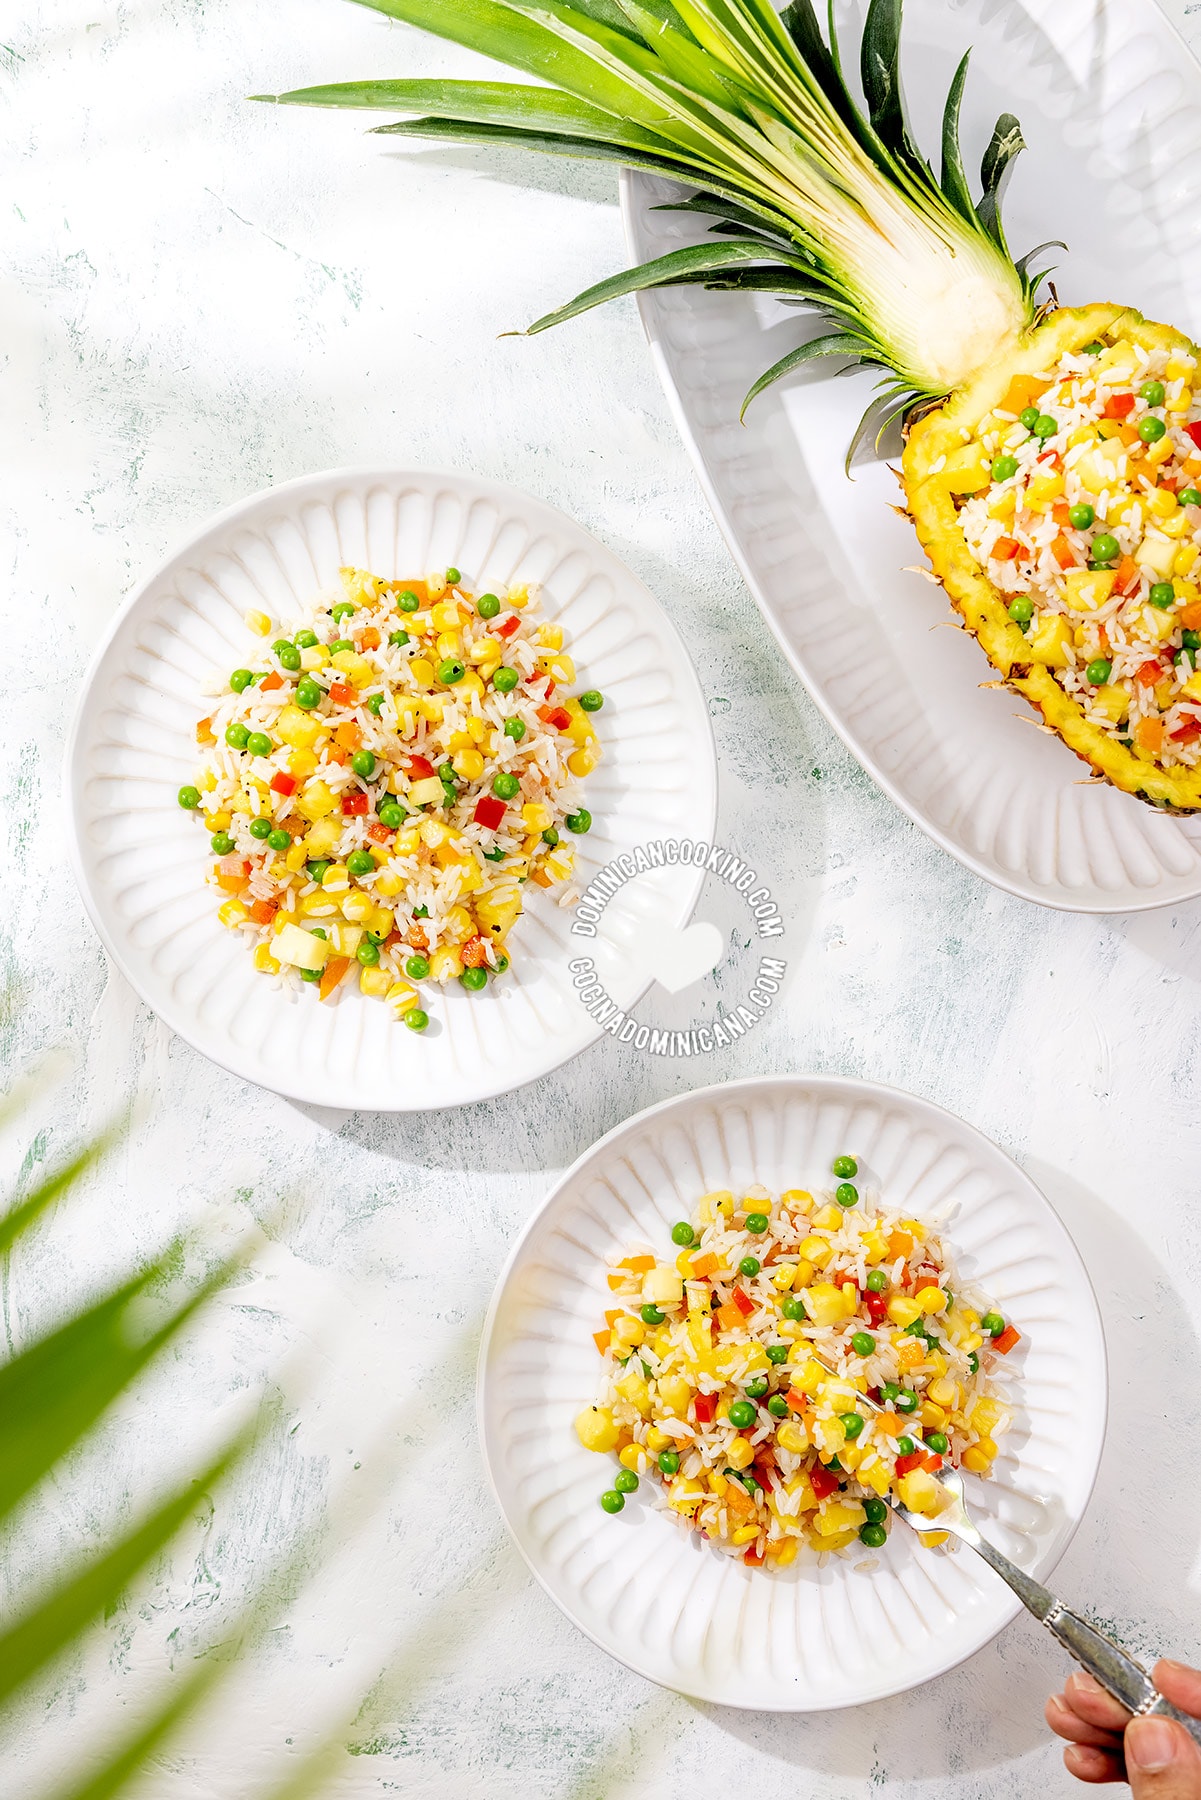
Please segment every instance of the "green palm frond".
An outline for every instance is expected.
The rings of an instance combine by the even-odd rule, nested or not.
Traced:
[[[257,98],[292,104],[379,109],[415,115],[377,129],[395,134],[614,160],[660,174],[695,190],[682,208],[711,216],[728,256],[694,245],[598,284],[528,328],[538,332],[619,295],[685,283],[769,293],[816,308],[830,328],[782,359],[754,384],[746,404],[780,376],[821,354],[838,355],[882,370],[888,406],[943,396],[1017,337],[1033,318],[1038,277],[1010,257],[1000,217],[999,187],[1023,140],[1016,118],[1001,116],[982,162],[979,197],[974,199],[961,160],[958,119],[967,75],[966,55],[956,71],[941,120],[941,169],[936,177],[909,130],[900,77],[901,0],[870,0],[859,48],[859,98],[851,91],[832,26],[823,34],[810,0],[794,0],[779,14],[770,0],[359,0],[379,12],[510,65],[533,83],[401,79],[328,85]]]

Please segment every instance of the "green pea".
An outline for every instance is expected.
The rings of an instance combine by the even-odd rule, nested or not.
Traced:
[[[1157,380],[1147,380],[1139,390],[1139,396],[1148,407],[1155,408],[1163,405],[1165,394],[1164,384]]]
[[[510,738],[516,742],[520,742],[525,737],[526,729],[525,722],[517,718],[511,718],[505,721],[504,730],[504,735]]]
[[[618,1514],[623,1510],[625,1503],[624,1495],[615,1489],[600,1494],[600,1506],[609,1514]]]
[[[1161,419],[1152,414],[1148,414],[1141,419],[1136,430],[1141,441],[1146,444],[1155,443],[1165,435],[1166,425]]]
[[[246,748],[254,757],[266,757],[270,755],[274,748],[273,740],[264,732],[257,731],[249,733],[246,743]]]
[[[312,881],[319,886],[323,883],[325,875],[331,865],[330,860],[316,860],[306,863],[306,872]]]
[[[413,980],[423,980],[428,977],[430,970],[429,960],[424,955],[414,954],[407,959],[405,965],[406,974]]]
[[[321,978],[322,971],[315,969],[300,969],[298,972],[302,981],[313,983],[318,983]]]
[[[857,1331],[852,1335],[851,1346],[857,1355],[865,1358],[875,1353],[876,1345],[874,1337],[869,1333],[862,1331]]]
[[[1198,659],[1196,649],[1189,647],[1185,647],[1173,654],[1173,663],[1178,669],[1182,668],[1191,673],[1196,670]]]
[[[352,755],[351,764],[353,771],[363,779],[368,779],[374,774],[377,760],[373,752],[361,748]]]
[[[680,1456],[678,1452],[671,1450],[666,1450],[658,1454],[658,1467],[665,1476],[673,1476],[678,1472],[680,1464]]]
[[[881,1524],[887,1516],[889,1509],[886,1503],[881,1498],[874,1497],[865,1497],[862,1503],[864,1514],[870,1524]]]
[[[978,1355],[974,1352],[968,1354],[969,1371],[973,1374],[978,1373],[980,1364]]]
[[[277,658],[282,668],[289,672],[297,672],[301,666],[301,651],[294,645],[286,643],[277,653]]]
[[[1093,541],[1091,548],[1091,554],[1092,560],[1098,563],[1107,563],[1116,559],[1120,554],[1120,547],[1116,537],[1109,533],[1100,533]]]
[[[378,718],[382,710],[384,699],[383,694],[373,694],[367,698],[366,705],[369,711]]]
[[[1110,660],[1103,658],[1096,658],[1086,666],[1086,679],[1094,686],[1102,685],[1108,682],[1112,671],[1112,664]]]
[[[486,969],[482,968],[465,968],[459,976],[460,984],[467,990],[473,992],[479,991],[486,987],[488,976]]]
[[[767,1376],[760,1376],[746,1383],[745,1390],[748,1398],[755,1400],[762,1399],[768,1392],[770,1384]]]
[[[1019,416],[1020,422],[1027,431],[1032,431],[1039,417],[1039,409],[1035,406],[1028,406],[1022,410]]]
[[[1182,631],[1182,646],[1188,650],[1196,650],[1201,647],[1201,632],[1186,629]]]
[[[501,602],[495,594],[487,593],[479,597],[476,604],[479,617],[486,619],[491,619],[497,616],[501,608]]]
[[[375,862],[371,853],[365,850],[356,850],[347,857],[347,869],[352,876],[361,877],[372,873],[375,868]]]
[[[807,1315],[803,1300],[797,1295],[790,1294],[785,1297],[781,1306],[781,1311],[784,1318],[794,1322],[806,1320]]]
[[[740,1274],[747,1278],[752,1278],[758,1275],[761,1268],[761,1264],[758,1258],[748,1255],[741,1260],[738,1266]]]
[[[452,586],[458,584],[462,579],[460,570],[456,567],[448,567],[445,571],[445,578],[447,583]]]
[[[520,783],[518,778],[511,774],[502,772],[495,776],[492,783],[492,791],[498,797],[508,801],[516,797],[520,790]]]
[[[1201,506],[1201,491],[1194,487],[1190,486],[1179,490],[1177,497],[1179,504],[1183,506],[1191,505],[1196,506]]]
[[[907,1435],[903,1435],[897,1439],[897,1456],[909,1456],[915,1454],[916,1446],[913,1438]]]
[[[284,828],[276,828],[271,830],[266,840],[268,847],[275,852],[282,854],[291,849],[291,835]]]
[[[294,642],[301,649],[313,648],[317,646],[319,640],[314,632],[308,628],[303,628],[294,634]]]
[[[356,960],[364,967],[372,967],[378,964],[380,960],[380,952],[379,945],[368,935],[361,941],[356,950]]]
[[[246,748],[249,736],[249,731],[246,725],[239,721],[233,721],[226,729],[224,734],[226,743],[231,747],[240,750]]]
[[[849,1155],[839,1155],[832,1162],[832,1173],[841,1180],[851,1180],[858,1174],[858,1164],[856,1159]]]
[[[1008,616],[1016,623],[1025,625],[1033,618],[1033,602],[1026,596],[1016,596],[1010,603],[1008,609]]]
[[[910,1413],[916,1410],[919,1403],[917,1395],[910,1390],[901,1389],[898,1393],[894,1401],[895,1408],[902,1413]]]
[[[880,1384],[880,1391],[883,1398],[890,1402],[894,1400],[900,1392],[899,1386],[895,1383],[888,1381]]]
[[[1081,354],[1092,356],[1101,353],[1104,347],[1101,341],[1095,340],[1082,347]]]
[[[587,833],[590,829],[592,824],[592,816],[589,810],[581,807],[579,810],[566,816],[564,822],[566,826],[573,834],[580,835]]]
[[[867,1276],[865,1283],[866,1288],[875,1293],[882,1293],[888,1288],[888,1279],[883,1270],[872,1270]]]
[[[786,1399],[781,1395],[774,1395],[767,1402],[767,1410],[772,1417],[778,1420],[788,1417],[789,1409]]]
[[[520,680],[520,676],[517,670],[503,665],[495,671],[493,678],[493,685],[497,692],[508,693],[514,691]]]
[[[417,595],[410,590],[405,590],[398,598],[398,606],[402,611],[410,613],[418,611],[421,603]]]
[[[835,1191],[835,1199],[840,1206],[848,1209],[853,1207],[859,1202],[859,1191],[850,1181],[839,1184]]]
[[[777,1366],[786,1362],[789,1354],[789,1346],[785,1343],[767,1345],[765,1352],[770,1363]]]
[[[1160,610],[1168,610],[1175,604],[1176,598],[1174,587],[1170,581],[1159,581],[1152,584],[1149,591],[1148,598],[1151,605]]]
[[[251,821],[249,827],[250,833],[255,839],[262,840],[267,838],[273,828],[271,820],[267,818],[259,817]]]
[[[466,672],[464,664],[456,659],[448,659],[439,663],[437,671],[437,679],[445,685],[453,685],[462,680]]]
[[[981,1321],[981,1328],[994,1338],[1000,1336],[1006,1328],[1006,1323],[1002,1315],[994,1311],[990,1311],[984,1315]]]
[[[737,1429],[745,1429],[754,1425],[758,1416],[756,1407],[753,1403],[743,1400],[736,1400],[730,1404],[728,1411],[729,1423]]]
[[[640,1315],[643,1322],[649,1325],[658,1325],[664,1321],[665,1313],[652,1303],[647,1303],[640,1308]]]
[[[931,1432],[926,1435],[926,1447],[933,1453],[937,1455],[946,1455],[949,1448],[948,1438],[942,1432]]]
[[[1071,506],[1069,510],[1069,519],[1072,526],[1079,530],[1087,530],[1095,521],[1095,511],[1091,504],[1081,502]]]
[[[410,634],[404,628],[398,628],[390,634],[388,642],[391,647],[403,647],[411,641]]]
[[[423,1032],[429,1025],[429,1014],[420,1008],[411,1008],[403,1015],[406,1026],[416,1032]]]
[[[213,852],[220,857],[230,854],[234,847],[234,840],[229,834],[223,831],[219,831],[212,836],[210,841]]]
[[[377,812],[380,823],[389,829],[394,830],[401,826],[406,815],[401,807],[394,801],[388,800],[379,805]]]
[[[551,847],[558,845],[560,838],[558,831],[553,828],[548,828],[541,833],[541,840]]]
[[[883,1524],[865,1523],[859,1530],[858,1537],[865,1547],[876,1549],[884,1546],[887,1541],[887,1532]]]
[[[495,862],[499,862],[505,860],[507,852],[500,848],[495,848],[491,850],[483,852],[484,859]]]
[[[229,679],[229,685],[235,693],[242,693],[251,683],[253,679],[252,673],[249,669],[240,668],[233,671]]]
[[[188,784],[180,787],[177,793],[177,800],[180,807],[186,810],[195,810],[200,806],[201,798],[199,790],[193,785]]]
[[[332,656],[342,652],[353,651],[355,646],[351,640],[344,638],[340,638],[332,641],[329,647]]]
[[[1016,458],[1009,454],[1002,454],[994,458],[991,467],[991,474],[994,481],[1003,482],[1016,474],[1018,465]]]
[[[745,1230],[754,1235],[761,1235],[767,1231],[769,1222],[767,1216],[757,1212],[753,1212],[746,1215],[745,1222]]]
[[[324,691],[320,684],[306,676],[298,684],[295,697],[297,705],[304,710],[311,710],[316,708],[324,697]]]
[[[858,1412],[850,1412],[839,1416],[847,1438],[852,1441],[860,1435],[864,1427],[865,1420]]]
[[[1044,441],[1055,435],[1059,429],[1058,423],[1052,416],[1045,414],[1040,414],[1036,419],[1032,429],[1033,435]]]
[[[586,713],[595,713],[602,709],[604,702],[604,696],[597,690],[588,690],[579,695],[579,705]]]
[[[357,610],[355,604],[349,601],[342,601],[332,606],[330,615],[334,622],[338,623],[343,618],[352,614]]]
[[[687,1247],[695,1241],[696,1234],[692,1225],[686,1221],[680,1221],[673,1225],[670,1235],[673,1242],[676,1246]]]

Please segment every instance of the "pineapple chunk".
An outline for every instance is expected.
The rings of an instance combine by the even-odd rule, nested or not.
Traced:
[[[1159,531],[1148,531],[1135,553],[1135,561],[1143,568],[1152,573],[1157,580],[1165,580],[1171,577],[1175,546],[1171,539],[1165,536]]]
[[[1056,667],[1066,666],[1068,661],[1068,649],[1071,639],[1071,629],[1066,618],[1061,615],[1053,615],[1039,620],[1033,627],[1027,639],[1027,653],[1030,661]]]
[[[279,963],[287,963],[295,967],[311,971],[318,971],[324,968],[331,946],[329,942],[295,925],[288,924],[275,936],[272,947],[272,954]]]
[[[989,485],[991,477],[991,461],[981,444],[972,442],[950,452],[946,457],[940,480],[951,494],[973,493]]]
[[[597,1453],[607,1453],[615,1447],[621,1434],[609,1409],[590,1406],[585,1408],[576,1416],[575,1427],[578,1438],[584,1448]]]
[[[319,780],[309,783],[302,796],[295,802],[295,809],[303,817],[313,823],[331,813],[338,804],[334,795],[324,781]]]
[[[826,1326],[840,1323],[846,1316],[845,1300],[841,1290],[831,1283],[823,1282],[806,1289],[805,1307],[812,1324]]]
[[[341,836],[342,828],[340,820],[326,816],[313,823],[303,842],[308,858],[312,860],[324,860],[334,851]]]
[[[1190,700],[1201,701],[1201,670],[1188,678],[1183,685],[1183,692]]]
[[[289,703],[280,712],[276,725],[278,736],[294,750],[311,750],[324,728],[321,718]]]
[[[1056,470],[1040,473],[1032,477],[1027,485],[1026,496],[1028,506],[1044,508],[1063,494],[1065,485],[1063,474]]]
[[[346,676],[354,686],[362,688],[370,684],[374,676],[374,672],[369,661],[354,650],[336,651],[331,658],[332,665]]]
[[[1120,440],[1112,439],[1096,444],[1083,452],[1074,465],[1074,471],[1083,486],[1094,495],[1115,487],[1121,482],[1121,472],[1125,459],[1125,449]]]
[[[852,1529],[857,1531],[864,1521],[863,1507],[859,1504],[835,1501],[830,1501],[817,1516],[815,1523],[819,1536],[828,1537]]]
[[[644,1275],[641,1293],[643,1303],[661,1307],[678,1305],[683,1297],[683,1279],[674,1268],[661,1264]]]
[[[1122,687],[1108,684],[1097,687],[1092,697],[1092,706],[1098,709],[1114,723],[1119,723],[1129,710],[1130,700],[1128,693]]]
[[[1093,611],[1106,603],[1111,596],[1116,580],[1116,574],[1112,571],[1091,571],[1073,570],[1066,575],[1066,600],[1069,607],[1076,611]]]
[[[911,1511],[924,1514],[933,1514],[940,1510],[944,1501],[943,1490],[926,1469],[914,1469],[898,1479],[896,1486],[897,1493],[903,1504]]]
[[[650,1396],[648,1383],[638,1370],[628,1370],[615,1384],[618,1393],[641,1413],[650,1411]]]

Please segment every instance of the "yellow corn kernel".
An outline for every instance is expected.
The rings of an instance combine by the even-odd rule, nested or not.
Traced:
[[[385,971],[378,967],[363,967],[360,972],[360,989],[363,994],[372,997],[385,999],[392,983],[392,977]]]
[[[268,635],[272,628],[272,621],[267,614],[257,609],[250,609],[244,615],[244,623],[246,627],[257,635],[264,637]]]
[[[385,997],[386,1002],[401,1016],[419,1004],[419,996],[415,988],[406,981],[397,981],[390,986]]]
[[[546,622],[538,627],[535,640],[538,646],[555,651],[561,650],[563,645],[563,628],[557,624]]]
[[[418,708],[421,715],[428,723],[439,723],[443,717],[445,701],[442,697],[430,694],[422,694],[418,699]]]
[[[374,892],[387,898],[396,897],[401,893],[405,884],[403,878],[398,874],[390,869],[383,869],[376,882]]]
[[[346,865],[335,862],[330,864],[325,873],[322,883],[322,892],[327,895],[340,894],[349,891],[350,879]]]
[[[360,890],[349,893],[342,903],[342,911],[347,919],[356,923],[364,923],[372,917],[375,909],[375,902],[371,896]]]
[[[759,1536],[760,1527],[756,1524],[741,1527],[731,1534],[731,1543],[736,1546],[742,1546],[752,1542]]]
[[[540,803],[527,803],[521,807],[522,822],[528,831],[539,834],[553,825],[552,814],[546,806]]]
[[[1169,433],[1150,446],[1142,453],[1146,463],[1155,466],[1165,461],[1175,453],[1175,444]]]
[[[492,735],[486,721],[473,715],[468,718],[466,728],[473,745],[483,748],[489,747]]]
[[[231,815],[226,811],[213,811],[204,813],[204,820],[205,828],[211,833],[227,831],[231,821]]]
[[[316,773],[320,765],[318,757],[310,749],[302,748],[293,751],[288,760],[290,773],[299,780],[304,781]]]
[[[1174,494],[1165,488],[1156,488],[1144,496],[1144,503],[1151,513],[1158,518],[1168,518],[1176,515],[1179,510],[1179,506]]]
[[[434,679],[434,669],[432,663],[424,657],[412,659],[408,665],[409,672],[414,685],[419,689],[424,690],[432,686]]]
[[[447,747],[452,754],[458,750],[472,748],[475,740],[465,728],[452,733],[448,740]]]
[[[308,856],[303,843],[294,843],[284,856],[285,866],[289,872],[298,873],[304,866]]]
[[[644,1473],[647,1467],[647,1459],[645,1451],[636,1443],[631,1443],[624,1446],[618,1454],[618,1459],[623,1468],[638,1474]]]
[[[799,1550],[799,1538],[795,1536],[790,1536],[776,1543],[769,1543],[767,1547],[768,1554],[772,1555],[776,1565],[782,1567],[790,1565],[795,1559]]]
[[[813,1196],[809,1191],[795,1188],[786,1190],[781,1194],[781,1204],[785,1209],[803,1216],[807,1215],[811,1212],[813,1204]]]
[[[249,918],[248,910],[239,900],[231,898],[220,907],[217,915],[221,923],[229,929],[235,929]]]
[[[468,650],[468,660],[478,666],[499,664],[503,657],[504,645],[496,638],[486,636],[472,641]]]
[[[823,1268],[832,1259],[833,1251],[827,1239],[810,1234],[803,1240],[799,1247],[800,1256],[818,1269]]]
[[[707,1477],[711,1492],[719,1498],[725,1494],[730,1485],[726,1478],[717,1470],[710,1470]]]
[[[485,693],[484,683],[479,674],[474,670],[468,670],[461,680],[457,685],[457,691],[462,695],[472,695],[481,699]]]
[[[753,1460],[755,1452],[753,1446],[747,1438],[739,1436],[730,1445],[726,1455],[726,1461],[729,1466],[739,1470],[746,1468]]]
[[[576,1416],[575,1427],[579,1440],[585,1449],[599,1453],[606,1453],[614,1449],[620,1433],[609,1409],[591,1406],[584,1409]]]
[[[599,759],[595,751],[581,748],[571,753],[567,760],[570,773],[579,778],[583,778],[593,772]]]
[[[437,631],[456,631],[461,623],[461,614],[457,602],[443,602],[433,606],[430,617],[433,625]]]
[[[385,939],[394,927],[394,912],[386,907],[376,905],[372,918],[367,922],[371,931],[376,935]],[[378,893],[378,881],[375,889]]]
[[[941,1431],[947,1420],[947,1413],[943,1407],[930,1400],[925,1400],[922,1405],[920,1411],[920,1421],[922,1426],[930,1430]]]
[[[300,914],[305,917],[316,918],[332,918],[337,910],[335,902],[325,896],[320,889],[310,894],[302,896],[298,904]],[[275,928],[281,928],[286,919],[286,915],[280,913],[276,915]]]
[[[957,1395],[957,1388],[955,1383],[948,1378],[942,1377],[930,1383],[927,1389],[927,1396],[937,1404],[949,1408],[955,1406]]]
[[[280,972],[280,964],[271,952],[269,944],[261,943],[255,949],[253,956],[253,966],[257,971],[275,975]]]
[[[795,1265],[789,1262],[780,1264],[772,1271],[771,1280],[773,1286],[781,1293],[789,1291],[793,1285],[795,1270]]]
[[[1005,487],[998,490],[988,503],[987,510],[989,516],[994,519],[1005,520],[1013,516],[1016,506],[1016,490],[1012,487]]]
[[[1171,680],[1164,680],[1157,684],[1154,690],[1156,703],[1160,711],[1166,711],[1172,706],[1175,697],[1174,686]]]
[[[507,603],[510,608],[518,611],[522,610],[528,605],[530,598],[528,584],[520,584],[509,589],[507,595]]]
[[[676,1268],[685,1279],[693,1279],[692,1252],[688,1248],[680,1251],[676,1258]]]
[[[326,666],[330,660],[328,651],[324,645],[314,645],[302,649],[300,653],[302,671],[312,673]]]
[[[795,1266],[793,1271],[792,1288],[794,1292],[808,1287],[812,1281],[815,1273],[813,1262],[803,1258]]]
[[[652,1425],[648,1429],[646,1435],[646,1444],[649,1451],[656,1455],[665,1450],[670,1449],[674,1440],[657,1426]]]
[[[686,1379],[678,1374],[659,1378],[657,1385],[659,1399],[669,1413],[682,1417],[686,1412],[691,1399],[692,1388]]]
[[[462,654],[462,644],[460,634],[456,631],[444,631],[437,636],[436,647],[439,656],[444,659],[458,659]]]
[[[1185,414],[1191,406],[1193,397],[1190,389],[1186,386],[1177,397],[1168,399],[1165,404],[1165,411],[1172,414]]]
[[[1184,577],[1189,575],[1195,566],[1199,553],[1198,546],[1194,543],[1187,543],[1178,548],[1173,558],[1172,569],[1173,576]]]
[[[987,1473],[997,1452],[997,1446],[987,1439],[963,1452],[962,1465],[970,1471],[979,1474]],[[991,1445],[991,1454],[984,1446]]]
[[[804,1454],[810,1446],[807,1433],[799,1421],[788,1419],[780,1424],[776,1432],[776,1440],[779,1446],[791,1453],[797,1455]]]
[[[482,754],[475,748],[459,750],[452,758],[452,767],[464,780],[475,781],[482,776],[485,764]]]
[[[946,1294],[940,1287],[926,1287],[916,1297],[920,1309],[923,1314],[930,1315],[936,1314],[944,1309],[946,1304]]]
[[[890,1320],[903,1330],[915,1323],[922,1313],[922,1309],[918,1301],[914,1298],[902,1295],[895,1295],[888,1302],[887,1310]]]
[[[433,980],[443,982],[456,978],[462,971],[463,965],[459,951],[451,946],[443,946],[436,950],[430,958],[430,975]]]

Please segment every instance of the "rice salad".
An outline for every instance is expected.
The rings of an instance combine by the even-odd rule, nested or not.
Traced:
[[[933,1228],[876,1204],[855,1183],[857,1159],[841,1155],[832,1165],[839,1184],[825,1196],[795,1187],[775,1196],[762,1186],[703,1195],[692,1219],[674,1225],[670,1259],[649,1248],[616,1255],[606,1275],[614,1303],[595,1339],[603,1363],[598,1398],[575,1419],[577,1435],[587,1449],[616,1456],[619,1468],[600,1505],[615,1514],[645,1480],[655,1503],[731,1557],[781,1568],[795,1560],[802,1543],[820,1552],[879,1548],[886,1542],[890,1495],[933,1521],[943,1500],[935,1475],[944,1462],[987,1476],[1012,1413],[992,1384],[1000,1361],[1021,1339],[1015,1327],[955,1276],[947,1246]],[[922,1539],[935,1546],[947,1536],[934,1530]]]
[[[421,984],[454,981],[477,992],[508,967],[507,940],[531,880],[566,906],[575,901],[572,837],[591,828],[578,786],[602,756],[593,721],[604,700],[594,689],[573,694],[577,673],[560,625],[540,618],[538,592],[523,585],[474,597],[455,568],[422,580],[386,580],[358,568],[344,568],[338,590],[323,595],[279,637],[265,612],[247,613],[246,626],[263,641],[260,652],[210,688],[216,702],[195,732],[205,756],[195,784],[179,789],[179,804],[204,820],[214,858],[208,880],[225,896],[217,916],[243,939],[257,969],[290,988],[312,983],[325,1001],[351,976],[363,994],[380,999],[413,1030],[429,1024]]]
[[[1095,342],[1036,376],[1016,375],[1000,406],[985,417],[979,435],[979,473],[987,478],[963,503],[957,516],[967,542],[1028,640],[1031,661],[1043,664],[1090,722],[1140,756],[1165,769],[1196,766],[1201,752],[1201,410],[1194,398],[1197,362],[1180,348],[1148,349],[1122,338],[1107,347]],[[963,483],[977,482],[974,465]]]

